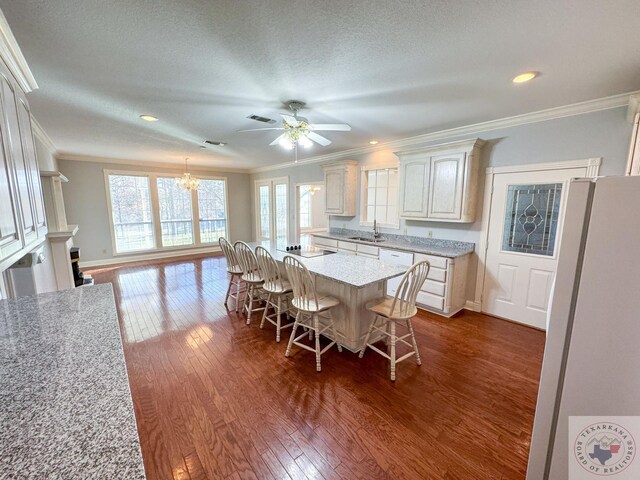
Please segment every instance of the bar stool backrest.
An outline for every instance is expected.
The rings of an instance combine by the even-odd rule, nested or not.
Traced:
[[[249,245],[244,242],[240,241],[236,241],[234,244],[234,248],[240,265],[244,275],[248,275],[258,273],[258,269],[256,257],[253,251]]]
[[[306,266],[299,260],[292,256],[286,256],[283,261],[288,279],[292,287],[294,300],[297,300],[298,307],[307,310],[312,310],[317,309],[319,304],[314,281]]]
[[[242,269],[239,262],[234,248],[226,238],[220,236],[219,244],[227,262],[227,271],[230,273],[236,273],[242,271]]]
[[[277,263],[268,250],[261,246],[257,246],[255,252],[258,268],[260,275],[264,281],[264,288],[268,290],[284,290],[283,280]]]
[[[403,276],[392,302],[390,312],[391,316],[406,317],[415,307],[417,295],[424,283],[428,275],[430,268],[430,264],[428,260],[424,260],[414,264]]]

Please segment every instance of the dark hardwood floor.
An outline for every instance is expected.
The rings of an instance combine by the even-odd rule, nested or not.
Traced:
[[[399,364],[396,383],[388,381],[388,361],[369,350],[363,360],[347,351],[330,350],[322,359],[322,373],[316,373],[313,353],[295,348],[292,358],[284,358],[287,336],[278,344],[271,324],[260,330],[258,318],[248,327],[241,316],[228,312],[222,304],[226,286],[225,260],[221,256],[114,267],[91,271],[97,283],[113,282],[119,314],[125,354],[146,471],[149,479],[442,479],[524,479],[544,344],[544,333],[470,311],[449,319],[421,312],[413,321],[423,363],[419,368],[411,359]]]

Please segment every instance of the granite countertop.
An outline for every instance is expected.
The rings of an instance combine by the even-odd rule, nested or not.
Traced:
[[[406,272],[406,267],[385,264],[376,259],[337,252],[327,255],[309,258],[298,257],[310,272],[319,276],[358,288],[399,276]],[[278,249],[276,245],[268,241],[248,243],[254,249],[259,244],[268,250],[277,261],[281,261],[290,253]]]
[[[0,301],[0,474],[2,478],[23,479],[112,479],[143,480],[145,476],[112,288],[110,284],[106,284],[10,300]]]
[[[313,233],[314,236],[377,246],[381,248],[387,248],[415,253],[419,253],[450,258],[455,258],[470,254],[475,250],[475,244],[471,242],[467,242],[419,237],[388,234],[382,234],[384,241],[380,242],[353,240],[353,236],[372,237],[372,232],[343,229],[333,229],[329,232]]]

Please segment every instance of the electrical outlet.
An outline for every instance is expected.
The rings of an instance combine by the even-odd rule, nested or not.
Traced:
[[[434,231],[430,230],[428,232],[428,238],[432,238],[433,236],[433,232]]]

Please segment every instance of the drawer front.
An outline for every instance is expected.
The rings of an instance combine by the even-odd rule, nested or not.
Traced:
[[[444,306],[444,298],[426,292],[420,291],[417,296],[417,303],[420,305],[427,306],[439,310],[443,310]]]
[[[379,248],[377,247],[372,246],[368,245],[358,244],[357,246],[357,250],[358,254],[364,254],[369,256],[373,256],[377,258],[379,255]]]
[[[443,269],[439,268],[431,267],[428,274],[427,279],[436,281],[441,282],[446,282],[446,277],[447,271]]]
[[[338,249],[342,251],[349,251],[356,252],[357,248],[357,244],[350,242],[338,241],[337,244]]]
[[[430,255],[422,254],[416,254],[416,261],[429,260],[431,267],[446,269],[447,267],[447,263],[448,259],[446,257],[442,257]]]
[[[359,251],[355,254],[358,256],[366,257],[369,258],[378,259],[378,255],[374,255],[366,253],[364,253]]]
[[[445,283],[436,282],[431,280],[426,280],[421,290],[425,292],[444,297],[445,293]]]
[[[413,253],[401,252],[392,250],[380,249],[380,255],[379,257],[382,262],[392,265],[409,266],[413,264]]]
[[[334,239],[325,238],[313,236],[313,242],[315,246],[322,247],[334,248],[334,249],[338,247],[338,241]]]

